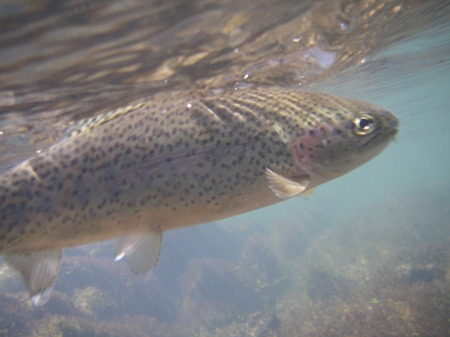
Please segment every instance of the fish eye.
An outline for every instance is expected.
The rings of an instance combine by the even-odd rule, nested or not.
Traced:
[[[376,124],[375,118],[369,114],[362,114],[354,119],[353,122],[353,132],[357,135],[364,136],[362,135],[367,135],[371,133],[375,130]]]

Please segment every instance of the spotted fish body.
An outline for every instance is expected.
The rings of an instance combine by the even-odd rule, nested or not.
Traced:
[[[35,305],[47,302],[58,267],[62,248],[118,237],[116,260],[125,257],[134,273],[145,273],[157,264],[162,231],[213,221],[259,208],[299,194],[349,171],[370,159],[384,148],[396,133],[397,121],[389,112],[369,103],[318,93],[286,89],[229,90],[215,93],[197,92],[168,94],[148,100],[140,101],[72,128],[61,142],[39,153],[0,176],[0,254],[23,275]]]

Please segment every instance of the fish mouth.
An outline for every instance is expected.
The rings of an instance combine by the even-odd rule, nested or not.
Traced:
[[[391,141],[396,140],[397,132],[398,134],[398,129],[394,128],[392,129],[386,130],[385,132],[381,133],[376,137],[378,138],[368,139],[366,143],[367,144],[371,145],[371,143],[376,147],[380,145],[381,144],[386,144],[383,146],[387,146]]]
[[[390,139],[391,140],[395,141],[398,139],[396,138],[398,131],[398,129],[394,129],[394,131],[393,129],[389,135]]]
[[[384,120],[385,125],[387,137],[390,137],[390,139],[395,138],[395,135],[398,133],[399,121],[396,117],[389,112],[385,112],[389,115],[385,117],[385,122]]]

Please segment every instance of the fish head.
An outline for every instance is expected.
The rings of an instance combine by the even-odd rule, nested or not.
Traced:
[[[309,188],[313,187],[342,175],[358,167],[377,155],[386,147],[396,134],[398,125],[398,120],[392,113],[374,104],[356,100],[333,96],[328,96],[319,103],[319,100],[313,99],[311,104],[314,108],[314,115],[310,116],[307,123],[303,123],[300,130],[290,143],[290,147],[294,162],[294,166],[299,176],[307,175],[309,180]]]

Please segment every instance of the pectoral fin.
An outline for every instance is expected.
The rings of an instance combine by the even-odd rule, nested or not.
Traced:
[[[115,260],[118,261],[125,257],[126,257],[129,266],[135,274],[143,274],[152,271],[156,266],[159,258],[162,238],[162,233],[153,232],[149,233],[131,234],[118,239],[116,247],[116,255]]]
[[[285,199],[293,197],[302,193],[307,189],[309,182],[308,176],[304,176],[296,181],[289,179],[281,175],[276,173],[268,168],[266,168],[266,175],[270,189],[272,190],[277,197]]]
[[[37,306],[45,304],[48,300],[53,287],[53,283],[59,268],[61,257],[61,250],[39,250],[41,251],[13,254],[5,254],[4,258],[7,264],[19,271],[28,288],[30,294],[30,298],[33,304]]]

